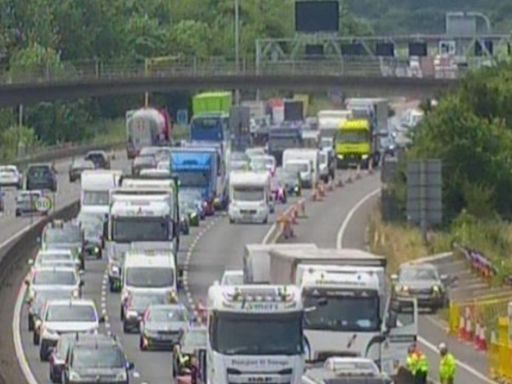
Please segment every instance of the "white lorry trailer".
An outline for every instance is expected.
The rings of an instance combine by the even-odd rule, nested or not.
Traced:
[[[100,216],[106,216],[109,212],[109,194],[110,190],[118,187],[122,176],[122,171],[118,170],[87,170],[82,173],[81,178],[80,208],[81,213],[92,214],[96,214]]]
[[[391,375],[397,366],[405,364],[408,346],[417,339],[417,303],[413,299],[391,302],[386,283],[386,259],[361,250],[351,249],[303,249],[301,250],[280,250],[270,251],[270,284],[295,284],[300,287],[305,309],[305,323],[304,330],[307,341],[307,361],[322,361],[331,356],[355,356],[370,357],[381,362],[382,370]]]
[[[318,123],[318,129],[321,138],[329,138],[333,139],[342,124],[349,119],[352,118],[352,112],[349,110],[322,110],[317,113]]]
[[[270,251],[274,250],[276,251],[308,249],[317,249],[316,245],[312,243],[291,243],[287,244],[246,244],[244,248],[243,261],[243,266],[244,284],[270,284]]]
[[[297,384],[302,383],[302,376],[305,367],[304,354],[303,321],[304,314],[300,292],[296,286],[249,285],[225,286],[215,284],[209,288],[208,297],[207,378],[207,384],[254,383],[282,383]]]
[[[123,257],[124,253],[131,249],[146,250],[155,250],[166,253],[174,258],[177,266],[177,256],[175,251],[174,244],[177,228],[173,220],[173,213],[174,209],[173,194],[172,190],[146,190],[131,188],[119,188],[111,191],[110,202],[111,200],[108,222],[108,236],[106,244],[106,251],[108,258],[108,275],[111,291],[121,291],[121,286]]]

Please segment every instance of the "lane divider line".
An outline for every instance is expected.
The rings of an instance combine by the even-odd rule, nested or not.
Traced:
[[[337,248],[342,248],[343,242],[343,237],[353,216],[360,207],[375,195],[381,191],[380,187],[361,198],[353,207],[349,212],[343,221],[338,232],[336,241],[337,245]],[[470,374],[484,382],[490,384],[496,384],[498,383],[490,379],[483,374],[478,371],[467,364],[457,359],[456,358],[456,362],[458,366],[466,371]],[[421,336],[418,335],[418,341],[434,353],[438,354],[439,352],[437,347]]]

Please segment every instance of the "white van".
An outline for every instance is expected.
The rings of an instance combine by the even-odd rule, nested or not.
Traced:
[[[228,212],[229,218],[231,223],[238,222],[254,222],[267,223],[268,217],[272,210],[270,192],[270,178],[269,174],[265,172],[241,171],[235,171],[230,173],[229,182],[229,192],[230,200]]]
[[[309,180],[305,179],[303,180],[305,183],[305,187],[314,187],[318,181],[320,176],[319,173],[320,153],[318,149],[309,149],[304,148],[300,149],[286,149],[283,153],[283,167],[287,169],[287,164],[291,164],[291,162],[295,162],[297,160],[308,160],[311,164],[311,174],[312,172],[311,184],[309,185]],[[304,173],[307,171],[303,171]],[[302,172],[301,177],[302,179]],[[303,175],[306,176],[306,174]]]
[[[107,215],[109,212],[109,194],[110,190],[116,188],[119,184],[123,172],[119,170],[85,170],[81,176],[81,194],[80,199],[81,207],[81,211],[87,213]]]
[[[304,188],[312,188],[314,184],[313,177],[313,169],[311,161],[303,159],[298,159],[296,160],[289,160],[285,163],[283,168],[288,171],[291,171],[295,173],[299,173],[301,182],[301,186]]]
[[[175,261],[172,253],[166,250],[161,251],[157,250],[152,251],[148,250],[138,250],[133,248],[126,253],[123,265],[122,278],[122,285],[121,306],[132,292],[143,293],[166,294],[171,301],[177,301],[177,283]]]

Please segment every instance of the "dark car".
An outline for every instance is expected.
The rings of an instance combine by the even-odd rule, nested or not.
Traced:
[[[65,222],[58,220],[54,220],[54,221],[46,225],[41,236],[41,250],[54,249],[70,249],[74,251],[80,259],[81,269],[85,269],[85,262],[83,250],[85,241],[81,227],[78,223]]]
[[[190,221],[188,213],[185,210],[185,208],[182,202],[180,202],[180,230],[181,234],[185,235],[189,235],[190,233]]]
[[[105,335],[89,335],[85,337],[81,336],[73,342],[67,352],[62,378],[62,384],[89,383],[128,384],[130,372],[134,367],[133,363],[128,362],[125,354],[119,342],[113,338]]]
[[[96,169],[110,169],[111,166],[109,157],[106,152],[102,151],[90,151],[85,155],[84,159],[93,163]]]
[[[187,309],[182,305],[171,304],[167,305],[150,305],[146,310],[140,324],[140,330],[141,332],[139,346],[140,350],[159,349],[172,350],[173,346],[181,341],[183,335],[188,325]]]
[[[86,170],[90,170],[95,169],[95,164],[91,161],[83,159],[74,159],[71,164],[70,166],[69,173],[69,181],[72,183],[78,180],[80,180],[82,172]]]
[[[168,295],[144,292],[144,293],[133,292],[123,304],[121,314],[121,319],[123,322],[123,331],[126,333],[133,332],[138,333],[140,322],[147,308],[153,304],[168,304],[169,302]]]
[[[101,259],[104,246],[104,228],[106,221],[102,214],[81,214],[78,216],[77,221],[79,222],[84,234],[84,241],[83,252],[84,256],[91,257],[98,259]]]
[[[299,173],[289,169],[279,168],[276,171],[276,177],[285,190],[288,195],[300,196],[302,192],[301,181]]]
[[[52,164],[33,164],[28,167],[26,174],[26,190],[50,190],[56,193],[57,189],[57,181],[56,170]]]
[[[66,357],[69,350],[74,343],[77,338],[76,334],[63,334],[59,339],[56,346],[51,349],[49,360],[49,377],[52,383],[61,383],[62,373],[64,369]]]

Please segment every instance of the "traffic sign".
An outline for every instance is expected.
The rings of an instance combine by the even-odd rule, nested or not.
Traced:
[[[51,210],[53,206],[53,204],[52,199],[48,196],[40,196],[35,202],[35,207],[37,211],[42,212],[47,212]]]

